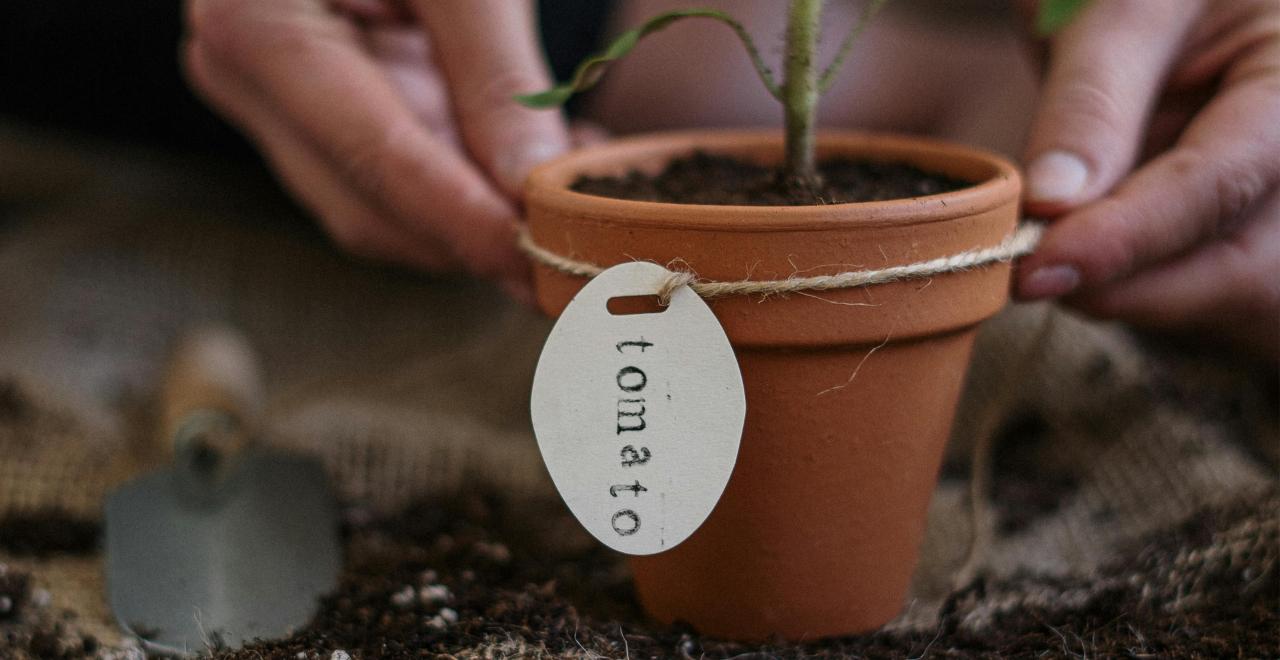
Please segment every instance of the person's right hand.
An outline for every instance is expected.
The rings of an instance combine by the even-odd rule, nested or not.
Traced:
[[[539,50],[531,0],[229,0],[188,0],[185,66],[194,87],[256,142],[289,190],[315,215],[339,245],[358,255],[428,270],[463,270],[496,280],[519,299],[528,297],[528,267],[513,242],[520,188],[529,168],[567,148],[567,132],[558,113],[526,109],[512,101],[513,94],[543,89],[550,83]]]

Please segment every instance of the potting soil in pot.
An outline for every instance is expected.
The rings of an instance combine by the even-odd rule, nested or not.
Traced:
[[[823,187],[817,194],[787,186],[777,168],[763,166],[740,159],[698,151],[686,157],[673,160],[660,173],[649,175],[635,170],[622,177],[584,177],[573,185],[575,191],[612,198],[672,203],[718,205],[791,206],[876,201],[911,198],[958,190],[971,184],[901,163],[886,163],[839,159],[818,163]]]

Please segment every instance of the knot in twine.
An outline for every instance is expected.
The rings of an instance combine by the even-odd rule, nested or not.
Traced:
[[[804,276],[794,275],[780,280],[749,280],[723,281],[703,280],[690,270],[667,267],[672,272],[657,292],[660,304],[667,305],[672,294],[682,286],[688,286],[702,298],[713,298],[732,295],[759,295],[763,296],[862,287],[960,272],[1000,262],[1006,263],[1035,251],[1044,231],[1044,223],[1036,221],[1024,221],[1015,231],[996,246],[972,249],[950,255],[913,263],[876,269],[851,270],[828,275]],[[580,277],[592,278],[604,271],[605,267],[558,254],[536,244],[526,226],[520,226],[518,246],[533,260],[563,273]]]

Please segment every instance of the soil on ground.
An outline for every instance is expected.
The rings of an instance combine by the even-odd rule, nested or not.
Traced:
[[[1148,597],[1146,588],[1161,593],[1179,585],[1179,558],[1213,555],[1213,535],[1275,508],[1275,491],[1253,500],[1206,511],[1181,525],[1148,538],[1122,562],[1108,566],[1090,581],[1026,577],[1003,580],[980,578],[948,598],[936,630],[913,633],[886,632],[794,643],[775,639],[763,644],[742,644],[701,636],[689,625],[660,626],[648,621],[639,609],[623,559],[592,541],[562,512],[524,505],[501,496],[479,494],[424,502],[391,519],[348,514],[346,568],[339,587],[323,600],[314,620],[288,639],[258,642],[239,649],[211,649],[218,659],[281,660],[342,658],[601,657],[659,658],[972,657],[1276,657],[1280,652],[1280,597],[1274,565],[1274,538],[1262,538],[1237,560],[1204,562],[1177,609],[1166,596]],[[92,637],[71,635],[60,619],[28,626],[15,623],[34,598],[26,576],[11,570],[0,576],[0,599],[8,598],[8,620],[0,613],[0,657],[92,658],[101,645]],[[982,611],[998,618],[979,632],[966,624]],[[1029,593],[1070,593],[1076,596],[1036,601]],[[78,555],[91,550],[69,546],[63,551]],[[1012,597],[1022,605],[997,608]],[[0,549],[11,551],[7,538],[0,538]]]
[[[599,196],[630,200],[709,205],[798,206],[862,202],[912,198],[957,190],[974,184],[923,170],[907,164],[840,159],[824,161],[818,164],[821,181],[816,191],[789,181],[778,168],[765,166],[735,158],[700,151],[672,161],[659,173],[650,175],[635,170],[621,177],[582,177],[571,186],[576,191]]]

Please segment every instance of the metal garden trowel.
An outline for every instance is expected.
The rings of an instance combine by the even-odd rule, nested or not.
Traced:
[[[283,637],[308,622],[318,607],[320,597],[335,587],[341,563],[336,509],[323,469],[315,459],[267,449],[251,442],[262,388],[253,354],[240,336],[226,329],[208,329],[190,336],[173,356],[164,385],[160,438],[173,462],[169,467],[134,479],[109,495],[105,507],[106,574],[110,605],[121,626],[141,639],[147,651],[170,654],[190,654],[218,648],[235,648],[250,640]]]

